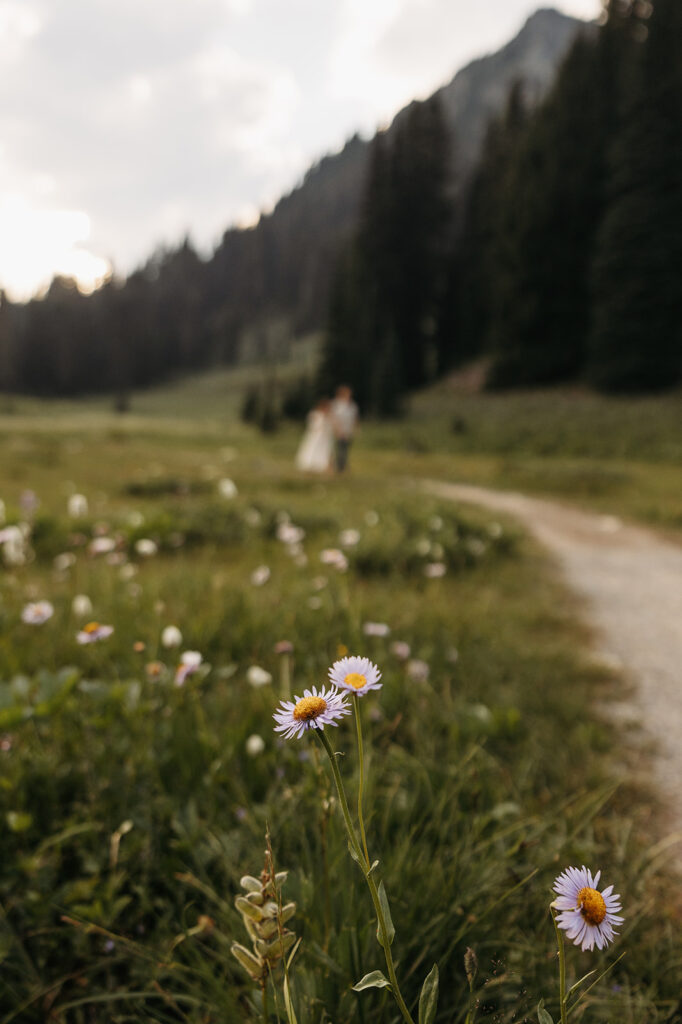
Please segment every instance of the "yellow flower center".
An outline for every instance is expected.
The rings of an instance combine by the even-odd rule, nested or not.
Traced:
[[[359,690],[366,686],[367,680],[364,675],[357,673],[350,673],[345,676],[345,683],[357,690]]]
[[[298,721],[306,722],[316,718],[327,709],[327,703],[323,698],[316,696],[308,696],[299,700],[295,706],[293,713],[293,717]]]
[[[95,621],[86,624],[83,628],[83,632],[90,634],[95,633],[100,627],[99,623]]]
[[[598,925],[603,921],[606,916],[606,904],[601,894],[593,888],[587,887],[583,887],[578,894],[578,908],[585,919],[590,925]]]

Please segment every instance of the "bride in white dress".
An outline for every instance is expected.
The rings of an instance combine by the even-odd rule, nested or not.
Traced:
[[[323,399],[317,403],[316,407],[308,414],[305,432],[296,455],[296,465],[298,469],[309,472],[323,473],[328,471],[331,464],[334,440],[330,414],[330,401]]]

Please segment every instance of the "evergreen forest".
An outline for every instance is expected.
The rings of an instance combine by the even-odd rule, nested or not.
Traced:
[[[316,389],[327,393],[341,380],[352,385],[364,414],[398,415],[406,394],[473,360],[484,360],[489,388],[516,388],[577,381],[607,392],[657,391],[677,385],[682,374],[682,294],[677,279],[682,260],[682,8],[676,0],[608,0],[601,23],[578,33],[547,96],[538,104],[519,80],[511,89],[503,113],[490,122],[477,164],[464,182],[452,175],[459,140],[450,132],[439,95],[412,104],[368,146],[356,136],[336,159],[344,174],[331,176],[328,158],[307,173],[317,188],[315,210],[301,211],[301,191],[290,194],[252,230],[228,230],[210,259],[202,259],[189,242],[159,252],[125,280],[115,278],[90,296],[82,295],[71,280],[55,279],[46,295],[22,305],[0,300],[0,391],[51,396],[112,392],[124,409],[127,392],[172,376],[240,360],[246,330],[267,341],[265,325],[281,317],[292,335],[320,329],[324,338]]]

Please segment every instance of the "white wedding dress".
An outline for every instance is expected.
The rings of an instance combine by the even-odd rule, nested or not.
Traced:
[[[304,471],[321,473],[329,469],[332,457],[333,445],[333,434],[330,420],[327,414],[318,410],[313,410],[307,415],[306,430],[296,455],[296,464],[297,468]]]

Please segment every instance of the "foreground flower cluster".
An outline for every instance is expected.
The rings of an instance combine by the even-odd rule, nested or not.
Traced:
[[[329,686],[303,690],[303,696],[282,700],[274,714],[275,730],[287,739],[300,739],[311,730],[326,750],[337,790],[351,854],[363,873],[371,894],[377,921],[377,938],[384,951],[389,978],[384,977],[381,971],[371,971],[353,988],[357,991],[374,987],[390,989],[406,1024],[414,1024],[414,1020],[400,992],[391,950],[394,933],[384,884],[375,882],[374,873],[380,862],[370,859],[365,832],[363,806],[364,760],[359,700],[368,693],[382,688],[381,673],[376,665],[365,657],[349,655],[335,662],[328,671]],[[566,961],[562,932],[584,951],[604,948],[615,938],[617,925],[622,923],[620,896],[613,892],[613,885],[599,891],[600,870],[594,874],[584,866],[567,868],[554,881],[555,900],[549,905],[557,936],[560,975],[559,990],[560,1024],[568,1024],[570,1014],[583,997],[577,992],[585,978],[566,991]],[[354,710],[357,730],[358,778],[357,832],[351,817],[336,755],[324,733],[324,726],[336,726]],[[438,1000],[438,968],[435,964],[424,982],[419,1003],[419,1024],[434,1024]],[[537,1011],[540,1024],[555,1024],[541,1000]],[[466,968],[471,991],[475,972]],[[464,1024],[473,1024],[471,1005]],[[425,670],[424,678],[428,678],[428,665],[421,663]]]

